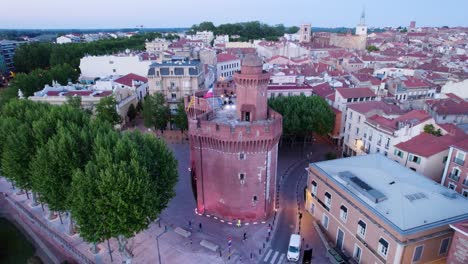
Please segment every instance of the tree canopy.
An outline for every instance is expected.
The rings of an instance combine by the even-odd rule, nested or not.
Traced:
[[[174,188],[177,181],[177,162],[163,141],[156,138],[152,135],[143,135],[138,132],[128,132],[120,133],[114,130],[110,124],[98,118],[94,119],[87,113],[70,105],[56,106],[24,100],[14,99],[1,107],[0,118],[0,162],[2,175],[15,183],[18,187],[38,193],[42,202],[48,203],[50,209],[56,211],[70,211],[76,220],[81,235],[86,241],[96,243],[113,237],[128,238],[148,227],[165,207],[174,195]]]
[[[73,82],[77,80],[80,73],[67,64],[60,65],[54,66],[48,70],[46,70],[39,68],[36,69],[27,74],[25,73],[18,73],[6,89],[1,95],[0,100],[0,106],[4,104],[13,98],[15,98],[18,96],[18,92],[20,89],[25,97],[32,96],[35,92],[40,90],[44,88],[44,85],[48,84],[51,85],[54,80],[63,85],[66,85],[69,81]]]
[[[375,46],[374,45],[370,45],[366,47],[367,51],[371,52],[380,50]]]
[[[439,129],[435,129],[434,125],[430,124],[426,125],[425,125],[423,129],[424,132],[427,133],[431,134],[438,137],[442,136],[442,132],[440,128]]]
[[[187,115],[185,109],[184,103],[183,102],[179,102],[181,103],[178,103],[177,113],[175,114],[174,119],[173,118],[175,124],[182,132],[188,129],[188,122]]]
[[[282,36],[286,33],[295,33],[299,30],[298,27],[294,27],[286,28],[283,24],[279,24],[272,26],[256,21],[237,23],[233,23],[222,24],[216,27],[212,22],[206,21],[192,26],[189,33],[194,33],[197,31],[213,31],[217,35],[221,35],[226,34],[231,36],[236,35],[240,35],[239,41],[243,41],[259,39],[265,38],[268,39],[276,39]]]
[[[14,59],[15,67],[18,72],[28,73],[38,68],[46,69],[56,65],[67,64],[71,65],[73,69],[78,69],[80,60],[85,54],[94,55],[104,55],[122,51],[126,49],[137,50],[144,50],[144,44],[146,40],[150,40],[161,36],[161,33],[152,32],[143,34],[137,34],[129,38],[105,39],[87,43],[71,43],[65,44],[39,43],[23,44],[17,48]]]
[[[272,109],[280,113],[283,117],[283,134],[286,136],[306,136],[314,132],[323,135],[331,132],[334,125],[334,114],[330,107],[323,98],[316,96],[308,96],[283,96],[270,99],[268,103]]]
[[[147,95],[144,100],[143,111],[144,125],[149,128],[152,127],[157,130],[158,128],[162,131],[165,129],[169,120],[169,109],[165,102],[164,95],[159,93],[156,93],[152,95]]]
[[[110,124],[115,125],[120,124],[121,120],[120,116],[117,112],[116,107],[117,103],[114,96],[109,96],[102,98],[96,106],[96,118],[100,120],[105,122],[109,122]]]

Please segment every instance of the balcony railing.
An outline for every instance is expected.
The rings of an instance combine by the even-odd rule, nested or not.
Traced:
[[[460,176],[453,173],[450,173],[449,178],[457,182],[459,181],[460,177]]]
[[[461,166],[465,165],[464,164],[464,160],[454,157],[453,160],[453,162]]]
[[[382,142],[380,139],[377,143],[378,146],[381,146]]]
[[[389,144],[387,144],[389,143],[385,144],[385,149],[389,149]]]

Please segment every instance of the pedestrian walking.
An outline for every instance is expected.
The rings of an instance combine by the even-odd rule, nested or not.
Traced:
[[[237,227],[239,227],[240,229],[241,225],[241,221],[239,218],[237,221]]]
[[[247,235],[245,231],[243,235],[243,240],[245,241],[247,239]]]
[[[199,223],[199,232],[203,231],[202,230],[202,223]]]
[[[190,219],[188,222],[189,229],[191,230],[192,229],[191,224],[192,224]]]

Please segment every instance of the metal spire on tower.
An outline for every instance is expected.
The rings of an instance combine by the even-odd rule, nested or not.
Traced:
[[[365,6],[363,5],[362,13],[361,14],[360,23],[361,25],[365,25]]]

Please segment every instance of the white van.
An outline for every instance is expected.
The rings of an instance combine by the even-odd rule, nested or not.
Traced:
[[[290,238],[289,247],[288,245],[287,259],[290,261],[298,261],[300,257],[301,243],[301,236],[297,234],[292,234]]]

